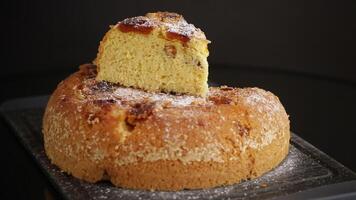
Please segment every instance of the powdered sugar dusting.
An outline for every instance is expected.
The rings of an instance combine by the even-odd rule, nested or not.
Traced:
[[[264,92],[266,91],[260,92],[263,90],[256,88],[250,88],[251,91],[255,91],[253,92],[249,92],[247,96],[246,94],[246,99],[245,101],[249,104],[255,106],[259,109],[260,112],[264,112],[260,109],[263,109],[267,110],[267,112],[278,112],[282,109],[281,108],[280,104],[277,104],[274,98],[276,96],[272,95],[266,95],[270,92]]]
[[[309,170],[314,169],[321,176],[329,175],[329,171],[323,169],[321,165],[314,161],[310,163],[310,158],[306,155],[302,154],[299,150],[292,146],[291,147],[290,152],[283,162],[273,170],[256,179],[228,186],[218,187],[209,189],[187,190],[179,191],[175,192],[159,191],[131,190],[129,189],[117,188],[108,183],[95,184],[81,183],[94,199],[100,200],[109,199],[154,199],[158,200],[165,199],[179,200],[183,199],[185,200],[208,199],[249,199],[258,197],[263,198],[269,197],[270,193],[277,193],[283,190],[282,186],[288,183],[292,183],[296,178],[300,181],[307,181],[312,178],[303,169]]]
[[[196,190],[185,190],[177,192],[149,191],[118,188],[107,182],[89,183],[75,178],[63,172],[57,167],[51,163],[45,154],[39,132],[41,131],[42,116],[43,110],[20,110],[6,115],[17,128],[15,133],[22,139],[23,143],[39,164],[44,170],[48,176],[66,199],[92,199],[103,200],[126,199],[196,199],[264,199],[282,196],[324,185],[330,184],[352,179],[355,175],[345,174],[345,167],[335,168],[335,161],[330,163],[329,158],[314,149],[307,148],[303,140],[294,135],[292,141],[288,155],[282,163],[273,170],[256,179],[229,186],[225,186],[216,188]],[[34,131],[25,131],[27,130],[36,130]]]
[[[113,96],[121,100],[132,101],[139,102],[143,100],[153,102],[158,102],[167,104],[168,103],[172,105],[173,106],[187,106],[193,103],[204,103],[206,102],[204,98],[186,95],[174,95],[163,93],[146,92],[146,91],[130,88],[121,87],[117,87],[113,93]]]

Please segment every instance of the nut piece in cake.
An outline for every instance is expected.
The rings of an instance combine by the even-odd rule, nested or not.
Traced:
[[[98,68],[97,80],[118,83],[124,86],[138,88],[155,92],[160,91],[194,95],[195,96],[206,96],[208,89],[207,79],[208,77],[208,65],[207,58],[209,54],[207,46],[210,41],[206,39],[204,33],[193,25],[186,22],[184,18],[179,14],[166,12],[157,12],[155,13],[149,13],[144,16],[140,16],[126,19],[111,27],[104,37],[100,44],[97,57],[94,62]]]

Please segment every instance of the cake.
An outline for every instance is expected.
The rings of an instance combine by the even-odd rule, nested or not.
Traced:
[[[290,136],[288,115],[276,96],[269,92],[256,88],[210,87],[205,97],[146,91],[104,81],[97,81],[97,66],[87,63],[65,80],[60,83],[50,98],[44,115],[43,124],[44,143],[45,151],[50,160],[62,170],[78,178],[92,183],[107,179],[119,187],[134,189],[178,191],[176,190],[207,188],[232,184],[260,176],[277,166],[288,153]]]
[[[187,94],[197,96],[205,96],[208,91],[207,79],[208,77],[208,65],[207,58],[209,53],[207,46],[209,42],[202,31],[191,24],[187,23],[185,19],[179,14],[166,12],[157,12],[155,13],[149,13],[144,16],[132,17],[119,22],[111,27],[104,37],[100,44],[97,56],[94,62],[98,68],[97,80],[114,83],[118,83],[123,86],[143,89],[147,91],[160,92],[165,92],[179,94]]]
[[[115,186],[132,189],[176,191],[186,189],[198,189],[229,185],[260,176],[277,166],[288,155],[290,134],[288,115],[277,97],[271,93],[257,88],[207,87],[208,69],[207,57],[209,53],[207,47],[209,42],[201,30],[186,22],[181,15],[165,12],[158,12],[126,19],[111,27],[102,40],[94,64],[85,64],[76,72],[60,83],[50,98],[44,114],[43,123],[43,135],[45,151],[50,161],[65,172],[83,180],[94,183],[102,180],[111,181]]]

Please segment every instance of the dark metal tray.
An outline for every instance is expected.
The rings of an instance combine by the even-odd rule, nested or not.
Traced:
[[[66,174],[50,163],[44,152],[41,130],[41,125],[42,117],[48,96],[43,96],[12,100],[4,103],[0,108],[1,114],[13,129],[18,138],[26,149],[30,153],[59,192],[67,199],[268,199],[272,198],[293,199],[320,198],[341,198],[356,199],[356,174],[314,147],[296,135],[292,135],[290,152],[287,157],[278,167],[257,179],[243,182],[231,186],[200,190],[187,190],[176,192],[165,192],[155,191],[155,192],[117,188],[112,185],[108,182],[102,182],[94,184],[84,182]]]

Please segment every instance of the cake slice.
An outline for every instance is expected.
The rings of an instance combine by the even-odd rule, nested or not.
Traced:
[[[149,13],[144,16],[140,16],[126,19],[111,27],[100,43],[98,54],[94,62],[97,66],[98,70],[97,80],[118,83],[124,86],[144,89],[144,90],[156,92],[161,91],[170,93],[187,94],[198,96],[205,96],[208,91],[208,86],[207,82],[208,74],[208,65],[207,58],[209,54],[207,46],[210,41],[206,39],[205,34],[193,25],[187,23],[181,15],[175,13],[163,12],[158,12],[154,13]]]

